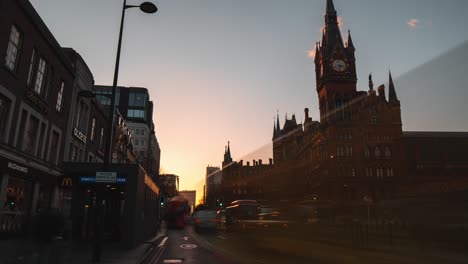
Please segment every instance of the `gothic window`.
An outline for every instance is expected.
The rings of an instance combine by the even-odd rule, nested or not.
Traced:
[[[338,145],[337,148],[337,157],[344,157],[345,155],[344,151],[344,147],[342,145]]]
[[[345,153],[344,153],[346,157],[352,157],[352,146],[348,145],[346,145],[344,149]]]
[[[346,121],[350,121],[351,119],[351,111],[348,97],[346,95],[343,100],[343,107],[344,105],[343,114],[343,119]]]
[[[391,168],[387,168],[387,176],[389,177],[393,177],[394,176],[393,173],[393,169]]]
[[[367,177],[371,177],[373,175],[372,171],[373,172],[372,168],[366,168],[365,170],[365,174]]]
[[[376,147],[374,152],[376,153],[374,153],[376,158],[380,158],[381,152],[379,147]]]
[[[369,148],[366,147],[365,150],[365,158],[368,159],[370,158],[370,152]]]
[[[337,96],[335,99],[334,107],[335,115],[335,120],[339,121],[343,120],[343,114],[342,99]]]
[[[386,147],[385,150],[385,154],[386,158],[390,158],[391,157],[391,153],[389,147]]]

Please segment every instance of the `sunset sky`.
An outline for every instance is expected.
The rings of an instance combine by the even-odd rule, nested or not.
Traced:
[[[197,189],[197,198],[201,195],[206,166],[210,164],[220,166],[225,146],[229,139],[234,159],[269,158],[274,116],[278,109],[282,123],[286,112],[290,117],[294,112],[299,122],[303,119],[304,107],[310,108],[313,119],[318,120],[317,96],[315,90],[315,69],[312,57],[316,41],[320,41],[326,0],[162,0],[154,2],[160,9],[155,15],[144,14],[137,9],[127,9],[123,41],[119,85],[147,87],[155,104],[154,116],[157,136],[162,150],[161,166],[165,172],[179,174],[181,189]],[[468,130],[466,115],[468,108],[464,101],[468,98],[466,75],[466,62],[448,63],[446,72],[460,71],[465,73],[451,78],[457,78],[456,82],[444,82],[444,87],[431,87],[430,82],[405,82],[405,87],[399,86],[399,78],[409,80],[411,71],[468,41],[467,18],[468,0],[334,0],[335,6],[340,17],[343,36],[350,28],[356,50],[358,78],[358,89],[367,90],[367,75],[372,71],[376,85],[387,82],[389,69],[391,69],[402,105],[404,130]],[[112,85],[115,56],[122,4],[121,0],[30,0],[61,46],[74,48],[86,61],[93,73],[96,84]],[[128,0],[128,4],[141,4],[139,0]],[[433,102],[437,98],[437,104],[421,104],[422,101]]]

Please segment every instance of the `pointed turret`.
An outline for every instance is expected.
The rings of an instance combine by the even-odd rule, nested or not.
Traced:
[[[276,124],[275,126],[275,122],[274,120],[273,134],[273,139],[275,139],[277,135]]]
[[[348,40],[347,44],[348,42],[347,47],[349,49],[351,49],[351,51],[354,51],[355,49],[352,39],[351,34],[349,29],[348,32]]]
[[[223,160],[222,164],[223,168],[228,165],[232,163],[232,159],[230,151],[229,140],[228,142],[228,146],[225,146],[224,160]]]
[[[374,92],[373,88],[372,73],[370,73],[369,76],[369,94],[370,94]]]
[[[321,47],[324,48],[327,46],[326,36],[325,32],[325,28],[323,28],[322,31],[322,36]]]
[[[319,42],[316,42],[315,53],[314,61],[316,64],[319,60],[320,55],[319,52]]]
[[[326,22],[333,22],[337,23],[336,12],[333,2],[333,0],[327,0],[326,15]]]
[[[276,128],[279,134],[281,131],[279,117],[279,113],[277,113]]]
[[[327,0],[327,6],[325,16],[325,26],[323,34],[322,43],[322,47],[325,48],[323,55],[328,58],[336,45],[341,48],[344,48],[343,40],[342,39],[341,34],[338,23],[337,14],[332,0]]]
[[[391,103],[395,103],[399,104],[399,100],[398,100],[396,92],[392,78],[391,72],[389,70],[389,102]]]

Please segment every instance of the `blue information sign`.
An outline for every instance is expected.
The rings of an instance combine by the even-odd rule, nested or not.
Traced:
[[[82,183],[88,183],[95,184],[96,182],[96,177],[94,176],[80,176],[79,178],[79,182]],[[126,177],[118,176],[117,175],[116,182],[118,184],[125,184],[127,180]]]

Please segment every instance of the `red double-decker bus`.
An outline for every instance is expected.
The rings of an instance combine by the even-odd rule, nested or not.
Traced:
[[[188,214],[190,210],[188,203],[188,201],[182,196],[176,196],[168,200],[165,212],[165,218],[168,228],[184,228],[185,224],[185,218],[186,214]]]

